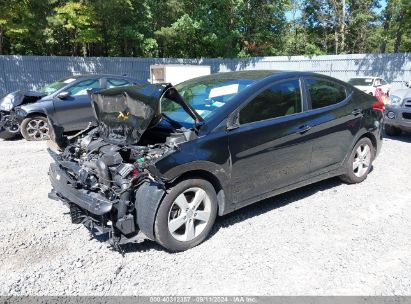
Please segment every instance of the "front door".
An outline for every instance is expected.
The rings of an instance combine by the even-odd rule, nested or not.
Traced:
[[[87,90],[95,88],[100,88],[100,79],[91,79],[87,80],[84,80],[77,83],[65,90],[65,91],[69,92],[69,96],[64,99],[54,98],[54,104],[56,115],[56,119],[58,124],[64,127],[65,131],[79,130],[85,128],[89,122],[95,120],[90,99],[87,94]]]
[[[239,124],[237,128],[228,131],[229,143],[232,165],[230,195],[233,203],[244,204],[272,191],[305,179],[305,174],[309,172],[312,146],[310,139],[310,126],[306,124],[309,118],[303,111],[303,101],[299,79],[292,79],[274,83],[260,92],[255,97],[239,110]]]

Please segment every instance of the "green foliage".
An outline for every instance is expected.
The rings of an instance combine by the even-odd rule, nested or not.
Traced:
[[[0,0],[0,54],[45,55],[114,56],[174,57],[189,58],[214,57],[240,57],[286,55],[303,55],[312,56],[324,54],[382,52],[409,52],[411,48],[411,0],[387,0],[386,8],[381,8],[381,0],[167,0]]]

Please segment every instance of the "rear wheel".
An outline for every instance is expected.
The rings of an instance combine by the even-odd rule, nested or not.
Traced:
[[[346,174],[340,177],[343,181],[350,184],[359,183],[366,179],[371,168],[375,153],[374,148],[370,139],[368,138],[361,138],[357,143],[351,153],[346,163]]]
[[[390,125],[386,125],[384,126],[385,132],[388,136],[399,136],[402,132],[400,128]]]
[[[201,243],[208,235],[215,221],[217,210],[217,199],[215,191],[212,185],[207,181],[200,179],[189,179],[181,182],[172,188],[163,200],[159,208],[155,221],[155,236],[158,243],[169,250],[174,252],[187,250]]]
[[[26,140],[31,141],[36,141],[47,140],[50,138],[49,133],[49,127],[47,118],[42,116],[35,116],[24,119],[21,125],[21,133]]]

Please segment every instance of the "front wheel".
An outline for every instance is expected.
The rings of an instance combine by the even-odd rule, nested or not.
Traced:
[[[158,210],[155,221],[155,236],[158,243],[167,249],[174,252],[183,251],[191,248],[201,243],[208,235],[215,221],[217,213],[217,197],[213,186],[208,182],[202,179],[189,179],[181,182],[172,188],[164,198]]]
[[[42,116],[33,116],[35,117],[31,117],[24,119],[21,125],[21,133],[26,140],[31,141],[36,141],[47,140],[50,138],[49,131],[49,126],[47,118]]]
[[[361,138],[354,147],[345,165],[346,167],[346,174],[340,177],[343,181],[349,184],[360,183],[366,179],[371,169],[372,163],[374,159],[375,151],[372,143],[369,138]]]

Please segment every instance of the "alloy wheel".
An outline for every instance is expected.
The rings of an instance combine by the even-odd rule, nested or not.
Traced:
[[[26,129],[28,136],[34,140],[45,140],[49,139],[49,128],[48,123],[43,120],[39,119],[33,119],[28,122]]]
[[[188,242],[200,235],[207,225],[211,216],[211,201],[205,190],[198,187],[192,187],[194,188],[187,189],[176,198],[170,209],[168,217],[168,228],[171,235],[177,240],[183,242]]]
[[[358,177],[362,177],[367,171],[371,163],[371,150],[369,145],[367,144],[361,144],[357,149],[354,156],[353,164],[353,168],[354,174]]]

